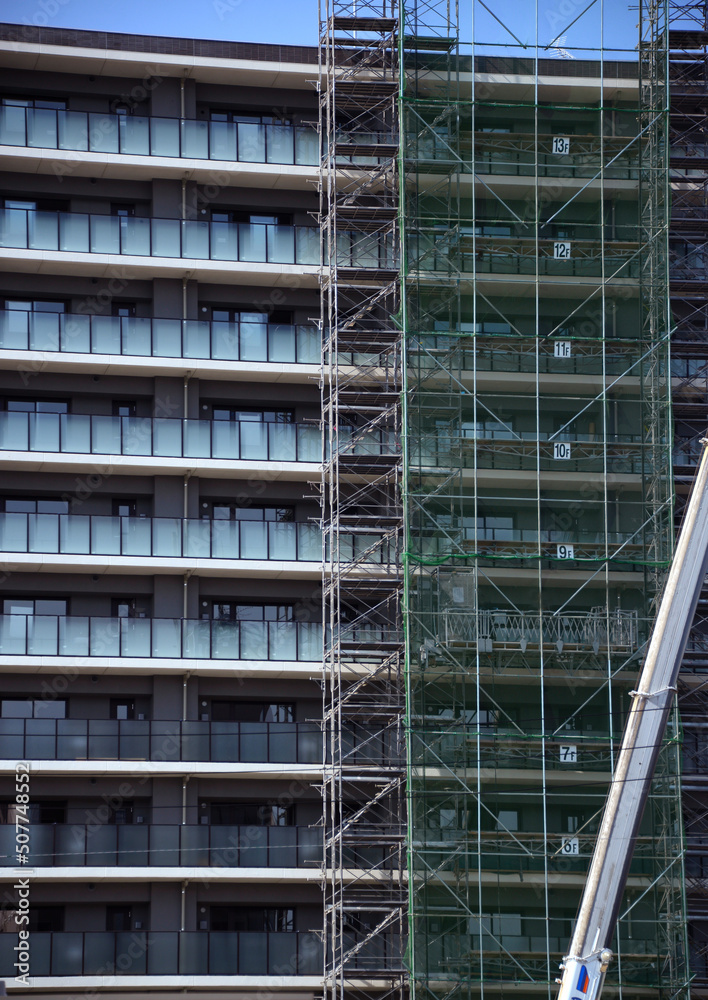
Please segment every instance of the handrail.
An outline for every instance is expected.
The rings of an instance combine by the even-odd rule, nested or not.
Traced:
[[[320,622],[227,621],[168,618],[133,618],[98,616],[26,615],[0,615],[0,656],[113,657],[242,660],[293,662],[297,661],[320,662],[322,655],[323,630]]]
[[[203,159],[221,161],[316,166],[319,162],[318,138],[315,125],[269,124],[209,121],[194,119],[101,113],[58,109],[40,109],[6,105],[0,109],[0,145],[98,153]]]
[[[321,336],[317,327],[309,325],[262,322],[230,322],[138,317],[119,317],[73,313],[60,313],[7,309],[0,311],[0,349],[160,358],[181,358],[244,362],[320,364]]]
[[[321,726],[317,723],[275,722],[222,722],[191,720],[137,720],[54,718],[1,718],[0,723],[0,759],[71,760],[105,759],[109,760],[245,762],[321,764],[323,758]]]
[[[322,561],[322,533],[318,525],[311,522],[235,520],[200,518],[92,515],[88,514],[52,513],[0,512],[0,552],[111,556],[139,556],[170,558],[252,560],[274,560],[318,563]],[[372,564],[388,564],[394,561],[393,540],[375,533],[342,532],[339,541],[341,558]]]
[[[254,868],[271,867],[291,868],[317,865],[322,859],[322,831],[307,826],[229,825],[132,822],[121,825],[110,823],[60,824],[32,824],[28,829],[29,851],[26,855],[27,865],[40,867],[121,866],[137,867],[151,865],[223,868],[246,867]],[[14,825],[0,825],[0,867],[14,867],[16,863],[16,847],[14,839]]]

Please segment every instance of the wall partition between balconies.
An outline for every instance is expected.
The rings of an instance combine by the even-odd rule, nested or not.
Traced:
[[[6,106],[0,108],[0,145],[67,151],[81,151],[142,156],[176,157],[234,162],[313,166],[319,162],[318,136],[315,126],[282,124],[262,124],[251,122],[228,122],[96,113],[68,110]]]

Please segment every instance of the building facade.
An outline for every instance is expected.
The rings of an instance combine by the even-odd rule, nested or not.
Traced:
[[[620,0],[525,21],[514,2],[475,3],[473,24],[447,0],[414,3],[334,0],[322,8],[319,50],[0,25],[0,213],[0,548],[2,552],[0,870],[3,888],[0,976],[13,991],[23,914],[17,879],[29,879],[29,984],[40,1000],[67,994],[322,997],[553,997],[628,707],[671,548],[675,514],[688,490],[706,406],[701,238],[706,5],[671,11],[642,0],[637,55],[617,40],[631,12]],[[616,998],[708,996],[704,924],[703,633],[695,623],[681,689],[686,752],[682,822],[680,722],[672,719],[631,871],[605,995]],[[672,291],[676,350],[669,369],[669,134],[673,152]],[[29,762],[29,807],[16,798],[16,761]],[[672,481],[671,369],[679,456]],[[583,38],[569,53],[561,36],[577,18]]]

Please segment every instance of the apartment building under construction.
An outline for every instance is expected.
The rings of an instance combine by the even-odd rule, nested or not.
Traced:
[[[39,1000],[70,995],[222,998],[266,993],[281,1000],[554,997],[558,964],[567,948],[619,741],[707,419],[706,227],[706,4],[488,0],[321,0],[319,45],[304,48],[1,25],[0,414],[2,601],[0,624],[0,877],[3,883],[0,977],[18,993],[19,877],[30,880],[28,990]],[[677,699],[632,863],[604,996],[618,1000],[708,997],[708,799],[707,644],[702,605],[691,636]],[[15,762],[30,763],[28,864],[17,868]]]

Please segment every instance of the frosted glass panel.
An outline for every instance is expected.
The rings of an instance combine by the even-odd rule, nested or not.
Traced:
[[[265,162],[265,126],[252,123],[238,123],[238,146],[239,160],[247,162]]]
[[[214,159],[235,161],[237,157],[237,124],[224,122],[209,122],[210,140],[210,157]]]
[[[203,159],[208,158],[208,126],[206,122],[190,121],[181,121],[182,155],[187,157]]]

